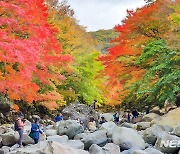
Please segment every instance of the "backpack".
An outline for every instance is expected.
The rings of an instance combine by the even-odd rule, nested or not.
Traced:
[[[15,131],[19,131],[20,129],[18,125],[18,120],[16,120],[14,124],[14,129]]]

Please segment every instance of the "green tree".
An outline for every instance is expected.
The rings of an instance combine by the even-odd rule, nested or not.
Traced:
[[[168,99],[171,101],[175,102],[176,98],[176,96],[180,91],[180,76],[179,78],[180,70],[180,53],[178,49],[174,50],[169,48],[165,40],[157,40],[150,42],[143,50],[142,54],[137,60],[137,64],[141,67],[145,68],[147,71],[143,78],[137,82],[133,84],[130,88],[131,90],[130,94],[126,97],[129,102],[133,102],[131,101],[137,102],[141,100],[145,102],[154,102],[161,106],[163,105],[166,99]]]

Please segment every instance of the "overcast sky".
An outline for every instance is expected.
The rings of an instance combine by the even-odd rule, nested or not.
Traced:
[[[116,25],[121,23],[121,21],[126,15],[126,10],[129,9],[135,9],[135,8],[143,6],[145,4],[144,0],[68,0],[68,2],[71,6],[74,9],[76,18],[79,20],[80,25],[86,26],[88,31],[95,31],[101,29],[108,29],[112,28]]]

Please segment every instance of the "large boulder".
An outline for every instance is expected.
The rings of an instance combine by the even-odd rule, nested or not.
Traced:
[[[120,150],[119,146],[116,145],[112,143],[108,143],[103,147],[101,147],[95,144],[91,145],[89,149],[90,154],[120,154]]]
[[[10,152],[10,147],[6,146],[2,146],[4,147],[0,148],[0,154],[8,154],[6,153]]]
[[[50,141],[41,141],[43,142],[39,142],[38,144],[25,147],[26,148],[19,149],[14,153],[15,152],[6,153],[9,154],[13,154],[11,153],[16,154],[89,154],[89,152],[79,149],[75,149],[71,147],[64,145],[61,144],[56,142]]]
[[[160,116],[158,114],[154,113],[150,113],[148,114],[147,114],[143,116],[141,121],[146,122],[151,122],[152,120],[160,118]]]
[[[163,130],[164,131],[168,133],[169,133],[173,132],[174,128],[168,125],[156,125],[162,128]]]
[[[105,154],[120,154],[120,150],[119,146],[116,145],[112,143],[108,143],[102,148],[105,152]]]
[[[144,150],[144,151],[148,153],[149,154],[164,154],[162,152],[154,148],[150,147]]]
[[[175,135],[180,137],[180,124],[175,128],[174,133]]]
[[[90,154],[105,154],[104,150],[102,149],[103,148],[95,144],[92,144],[89,149]]]
[[[44,131],[45,135],[48,136],[52,136],[57,135],[57,130],[53,129],[48,129]]]
[[[178,126],[180,123],[180,119],[179,117],[180,113],[179,115],[180,111],[180,107],[178,108],[177,108],[168,112],[168,113],[157,119],[155,119],[151,122],[153,123],[161,125],[168,125],[174,128]]]
[[[163,114],[159,111],[161,110],[159,106],[156,106],[150,110],[150,113],[154,113],[160,115],[161,115]]]
[[[169,144],[167,146],[166,143],[170,143],[168,142],[173,141],[180,142],[180,138],[174,135],[171,135],[165,132],[162,133],[162,134],[158,136],[155,144],[155,148],[160,151],[164,153],[173,153],[178,152],[179,147],[178,146],[174,146],[174,143],[173,146],[175,147],[170,147]]]
[[[114,133],[115,128],[117,128],[117,125],[113,122],[105,122],[107,123],[103,123],[100,128],[100,130],[106,130],[107,131],[107,135],[108,137],[112,137],[113,131]]]
[[[6,127],[2,126],[0,128],[0,135],[5,133],[6,131]]]
[[[9,132],[1,135],[2,139],[2,144],[5,146],[11,146],[15,144],[16,144],[17,140],[18,142],[19,134],[17,132],[11,131],[13,132]]]
[[[76,149],[80,149],[84,150],[84,143],[79,140],[67,140],[69,141],[64,144],[71,147],[72,147]]]
[[[123,124],[122,122],[121,127],[131,128],[136,130],[137,128],[137,124],[134,124],[126,122],[124,123]]]
[[[30,144],[34,144],[34,140],[27,134],[24,134],[23,139],[23,144],[26,145]]]
[[[47,137],[47,141],[52,141],[60,143],[64,145],[72,147],[76,149],[84,149],[84,144],[79,140],[68,140],[68,136],[64,135],[63,136],[55,135],[56,136],[51,136]]]
[[[66,135],[71,139],[77,134],[84,132],[84,130],[82,126],[83,125],[80,125],[77,121],[73,120],[64,120],[60,122],[58,128],[58,135]]]
[[[142,137],[141,138],[141,134],[140,136],[137,131],[130,128],[123,127],[119,127],[118,129],[117,127],[113,133],[112,137],[113,143],[114,143],[120,146],[120,148],[124,150],[129,149],[133,147],[139,147],[141,149],[145,149],[145,143]]]
[[[99,117],[104,117],[106,121],[110,121],[108,122],[113,121],[114,121],[113,116],[114,113],[104,113],[99,115],[101,116]]]
[[[152,127],[148,128],[144,131],[142,135],[145,142],[151,145],[155,145],[155,143],[157,139],[158,136],[162,134],[164,130],[159,126],[157,125],[153,125]]]
[[[0,135],[0,148],[3,146],[2,141],[2,137]]]
[[[121,154],[149,154],[143,150],[142,150],[137,147],[134,147],[128,150],[124,150]]]
[[[92,133],[88,133],[78,134],[77,137],[76,135],[74,139],[79,139],[84,143],[85,147],[85,149],[89,149],[89,147],[93,144],[101,145],[105,145],[105,144],[107,141],[106,131],[104,130],[98,130],[100,131],[96,131]]]
[[[60,143],[64,143],[68,141],[68,136],[64,135],[63,136],[55,135],[53,136],[49,136],[47,137],[47,141],[52,141]]]
[[[137,125],[137,130],[140,130],[138,131],[143,130],[144,130],[150,127],[151,125],[150,124],[152,123],[148,122],[138,122]]]
[[[62,113],[64,117],[65,120],[69,119],[69,118],[73,120],[77,120],[78,118],[84,122],[90,121],[89,120],[89,118],[92,117],[96,120],[100,119],[99,118],[99,113],[95,111],[92,107],[88,107],[90,106],[83,104],[78,103],[80,102],[74,102],[76,103],[71,103],[70,105],[63,109]]]

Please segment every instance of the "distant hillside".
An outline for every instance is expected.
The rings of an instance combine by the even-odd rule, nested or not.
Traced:
[[[118,33],[117,33],[112,29],[108,30],[100,30],[93,32],[89,32],[98,42],[98,44],[97,49],[102,51],[102,53],[106,53],[108,52],[108,48],[112,46],[114,44],[110,43],[110,40],[117,37],[118,35]]]

